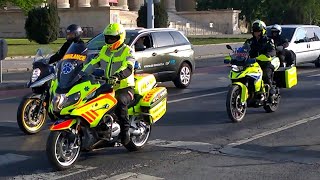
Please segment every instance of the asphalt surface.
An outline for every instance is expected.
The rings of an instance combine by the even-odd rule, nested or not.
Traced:
[[[16,125],[16,111],[22,96],[30,91],[29,89],[0,91],[0,179],[185,179],[279,179],[319,179],[320,147],[319,139],[320,117],[320,97],[318,93],[320,85],[320,69],[315,69],[312,64],[298,67],[299,79],[298,85],[291,89],[281,89],[282,97],[280,106],[277,112],[266,114],[262,108],[249,109],[243,123],[231,123],[227,115],[225,105],[227,87],[230,83],[226,76],[230,69],[222,64],[222,59],[215,59],[197,60],[197,68],[189,88],[182,90],[176,89],[171,82],[161,84],[169,89],[168,110],[165,116],[154,125],[148,145],[140,152],[129,153],[124,147],[107,148],[88,153],[83,153],[73,169],[61,172],[53,171],[46,157],[45,146],[49,132],[47,126],[38,134],[30,136],[24,135]],[[9,78],[15,78],[21,75],[11,74]]]

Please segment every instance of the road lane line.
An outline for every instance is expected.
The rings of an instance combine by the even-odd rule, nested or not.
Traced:
[[[220,91],[222,92],[218,92],[207,94],[202,95],[187,97],[188,98],[184,98],[173,100],[167,102],[169,103],[173,103],[180,102],[188,100],[200,98],[205,97],[217,95],[222,94],[227,92],[229,91]]]
[[[4,98],[0,99],[0,101],[8,100],[20,98],[18,97],[12,97],[8,98]]]
[[[209,143],[202,142],[184,141],[172,141],[157,139],[156,139],[148,142],[148,145],[156,146],[160,147],[171,148],[176,148],[188,150],[205,153],[209,153],[213,151],[215,151],[221,146],[217,146]]]
[[[233,143],[228,144],[227,146],[232,147],[247,143],[260,138],[276,133],[277,133],[284,130],[300,125],[306,123],[316,120],[320,118],[320,114],[314,116],[302,119],[292,123],[286,125],[279,128],[278,128],[268,131],[252,136],[252,137],[237,141]]]
[[[319,77],[320,75],[320,74],[316,74],[314,75],[310,75],[306,77]]]
[[[62,171],[56,172],[39,172],[29,175],[21,175],[13,177],[14,180],[23,180],[34,179],[38,179],[55,180],[65,178],[74,175],[91,170],[98,168],[96,167],[92,167],[86,166],[76,165],[70,170],[77,170],[74,172],[72,172],[68,174],[61,175]]]
[[[314,72],[318,72],[320,70],[308,70],[310,71],[306,70],[308,71],[299,72],[298,71],[298,75],[301,74],[305,74]],[[299,69],[297,70],[299,71]]]
[[[137,179],[135,180],[162,180],[163,178],[153,176],[137,173],[128,172],[126,173],[121,174],[114,176],[113,176],[109,178],[104,178],[102,179],[109,180],[123,180],[128,179],[133,180]]]

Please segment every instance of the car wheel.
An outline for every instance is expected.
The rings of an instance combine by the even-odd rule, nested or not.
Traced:
[[[182,63],[182,64],[178,72],[178,74],[175,80],[173,80],[174,83],[177,88],[184,88],[188,87],[191,81],[192,71],[190,66],[186,63]]]
[[[320,58],[319,56],[315,62],[315,67],[320,68]]]

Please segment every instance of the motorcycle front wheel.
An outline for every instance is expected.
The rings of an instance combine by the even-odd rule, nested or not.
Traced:
[[[232,85],[229,90],[227,95],[226,106],[227,112],[229,117],[232,121],[233,122],[238,122],[242,121],[246,113],[246,103],[244,104],[241,103],[241,87],[238,85]]]
[[[47,114],[46,108],[41,103],[40,99],[34,98],[24,98],[21,102],[18,108],[17,113],[17,122],[20,129],[26,134],[30,135],[38,133],[42,128],[45,123]],[[37,108],[39,108],[40,112],[38,117],[35,111]]]
[[[79,134],[73,134],[72,132],[66,131],[51,131],[47,141],[46,147],[46,151],[49,162],[53,165],[55,169],[61,171],[61,170],[65,170],[70,168],[74,165],[80,154],[81,144],[81,139]]]

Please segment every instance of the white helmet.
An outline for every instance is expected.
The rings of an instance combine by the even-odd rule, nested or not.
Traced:
[[[271,31],[274,32],[278,32],[279,36],[281,34],[282,30],[281,26],[277,24],[276,24],[272,26]]]

